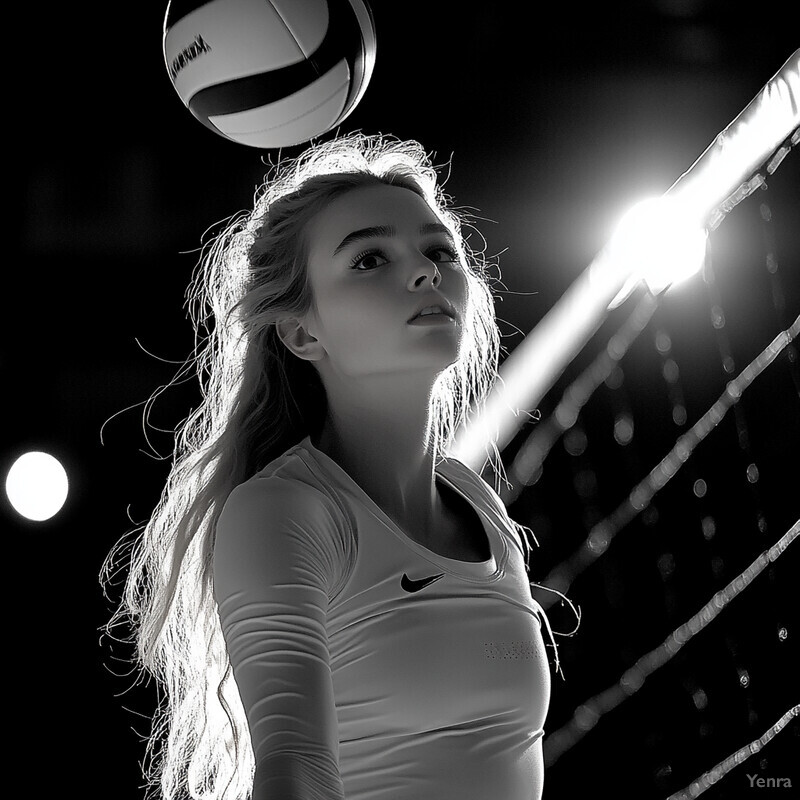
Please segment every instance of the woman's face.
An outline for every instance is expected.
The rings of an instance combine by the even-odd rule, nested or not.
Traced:
[[[317,307],[306,316],[307,331],[319,341],[327,355],[327,368],[351,377],[389,373],[425,372],[434,377],[457,360],[461,344],[468,289],[464,265],[460,262],[451,234],[425,200],[411,190],[395,186],[381,185],[354,189],[336,199],[310,223],[305,233],[309,245],[308,274]],[[439,303],[443,296],[455,309],[457,320],[428,325],[408,324],[413,315],[424,306]]]

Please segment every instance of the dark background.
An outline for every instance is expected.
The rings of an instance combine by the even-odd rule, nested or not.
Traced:
[[[9,728],[35,796],[142,797],[138,767],[153,691],[124,676],[128,651],[99,640],[112,603],[103,597],[96,577],[111,544],[153,510],[168,470],[173,430],[196,401],[194,383],[170,389],[153,405],[146,434],[142,425],[143,402],[174,374],[193,343],[182,299],[205,228],[250,205],[267,154],[216,137],[190,117],[169,82],[161,54],[162,4],[112,6],[89,3],[20,7],[6,32],[7,45],[28,43],[5,110],[12,189],[5,194],[12,253],[5,270],[2,360],[6,408],[0,462],[4,472],[27,449],[46,449],[61,459],[70,474],[71,494],[61,514],[47,523],[25,523],[2,500],[2,524],[11,548],[6,581],[10,627]],[[342,129],[416,138],[453,168],[446,188],[459,205],[476,208],[488,255],[501,254],[497,309],[506,348],[513,350],[591,260],[623,211],[642,196],[664,192],[744,107],[799,45],[787,3],[733,4],[717,0],[619,0],[588,5],[437,2],[375,2],[379,54],[370,88]],[[578,705],[610,686],[784,534],[798,517],[798,382],[789,349],[762,375],[646,512],[621,531],[607,553],[579,578],[568,593],[584,612],[579,634],[559,640],[566,681],[554,676],[548,734],[565,725]],[[586,796],[664,798],[763,733],[797,702],[796,544],[633,697],[606,717],[547,772],[545,797],[554,800]],[[667,297],[622,364],[623,384],[600,387],[578,420],[588,443],[579,457],[556,445],[541,477],[508,510],[540,538],[530,577],[540,580],[582,542],[592,524],[612,511],[718,397],[727,383],[706,287],[699,275]],[[800,311],[800,156],[794,151],[769,181],[769,190],[740,204],[712,237],[713,262],[737,375]],[[711,800],[757,796],[745,774],[800,780],[796,767],[797,723],[704,795]],[[658,330],[670,334],[689,423],[676,426],[654,338]],[[614,313],[539,408],[546,417],[563,390],[630,312],[629,304]],[[623,447],[613,440],[614,419],[628,407],[636,435]],[[774,237],[778,278],[767,272],[765,234]],[[556,607],[553,627],[569,631],[574,621]],[[692,492],[698,476],[710,487],[702,499]],[[758,465],[760,480],[746,481],[749,463]],[[509,457],[532,428],[526,426],[509,448]],[[773,212],[768,226],[760,218],[763,201]],[[789,790],[771,789],[769,797],[789,797]]]

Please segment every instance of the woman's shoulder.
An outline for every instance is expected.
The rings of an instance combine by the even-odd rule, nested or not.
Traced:
[[[277,521],[286,516],[296,519],[302,519],[307,523],[321,514],[329,518],[333,506],[328,493],[313,474],[285,465],[280,468],[272,470],[262,470],[236,486],[229,495],[224,505],[222,513],[246,509],[267,514],[271,520]]]
[[[458,485],[472,500],[476,505],[488,512],[508,531],[512,534],[511,539],[526,559],[530,546],[523,531],[524,527],[512,519],[504,502],[498,493],[483,477],[470,467],[458,459],[446,456],[439,468],[441,473]]]
[[[288,502],[295,501],[308,501],[313,503],[315,498],[318,502],[326,495],[324,483],[314,471],[310,469],[302,454],[301,444],[296,444],[277,456],[251,476],[235,487],[231,494],[233,498],[245,497],[257,499]]]
[[[350,516],[344,506],[312,471],[303,468],[301,460],[289,458],[279,463],[274,462],[235,487],[224,504],[216,525],[215,564],[233,564],[231,575],[251,561],[259,562],[268,558],[274,563],[281,560],[288,565],[304,564],[308,573],[318,575],[331,600],[346,582],[354,563],[357,551],[357,535]]]
[[[477,502],[482,505],[488,505],[501,512],[505,512],[505,507],[502,500],[492,488],[475,470],[456,458],[449,456],[444,458],[438,467],[439,472],[459,486],[462,490],[466,492]]]
[[[232,490],[223,506],[220,521],[225,526],[225,519],[250,520],[268,520],[276,527],[301,527],[308,533],[315,532],[327,538],[334,532],[340,533],[334,538],[342,540],[354,538],[352,515],[329,481],[303,457],[302,446],[296,445],[286,451]]]

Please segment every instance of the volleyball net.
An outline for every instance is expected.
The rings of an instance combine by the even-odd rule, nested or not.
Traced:
[[[789,365],[796,390],[800,393],[795,340],[800,334],[800,317],[792,317],[781,292],[776,254],[768,233],[772,213],[768,201],[759,203],[760,216],[767,233],[765,262],[772,284],[772,300],[782,328],[742,370],[737,370],[725,332],[724,309],[714,271],[709,237],[737,205],[762,188],[800,141],[800,54],[798,50],[663,197],[638,209],[552,309],[502,365],[497,389],[459,438],[450,453],[482,473],[491,442],[502,452],[529,418],[511,410],[535,409],[600,329],[610,312],[621,313],[630,298],[636,299],[630,312],[587,367],[564,389],[551,412],[525,436],[512,458],[500,493],[507,507],[538,479],[555,444],[576,431],[581,413],[598,388],[611,380],[638,337],[649,326],[675,279],[674,265],[701,257],[688,270],[703,269],[723,372],[730,377],[720,395],[629,492],[613,511],[590,525],[585,539],[538,584],[560,596],[568,591],[576,579],[608,552],[617,534],[651,506],[653,500],[688,463],[696,451],[733,409],[741,448],[748,449],[748,434],[739,404],[746,391],[783,356]],[[545,764],[553,765],[616,708],[641,691],[648,679],[721,615],[771,565],[781,558],[800,533],[798,518],[725,587],[716,592],[657,646],[636,659],[612,685],[579,704],[567,723],[544,739]],[[788,702],[785,712],[759,737],[742,745],[667,800],[695,798],[723,779],[728,772],[765,747],[800,714],[800,706]],[[688,422],[668,333],[657,330],[655,339],[672,405],[673,422],[681,428]],[[656,239],[663,264],[641,263],[645,243]],[[615,438],[624,443],[631,424],[624,414],[618,417]],[[756,484],[759,477],[755,459],[750,459],[747,480]],[[559,598],[548,592],[539,601],[547,609]],[[694,486],[698,497],[704,491],[701,480]],[[681,238],[683,251],[671,247]]]

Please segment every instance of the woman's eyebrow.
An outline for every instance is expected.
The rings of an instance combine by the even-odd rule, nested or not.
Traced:
[[[353,243],[367,239],[378,237],[390,237],[396,235],[396,229],[392,226],[380,225],[362,228],[351,232],[346,236],[335,249],[333,253],[334,256]],[[443,223],[427,223],[421,226],[419,230],[420,235],[425,235],[431,233],[440,233],[445,234],[448,238],[453,239],[451,232]]]

